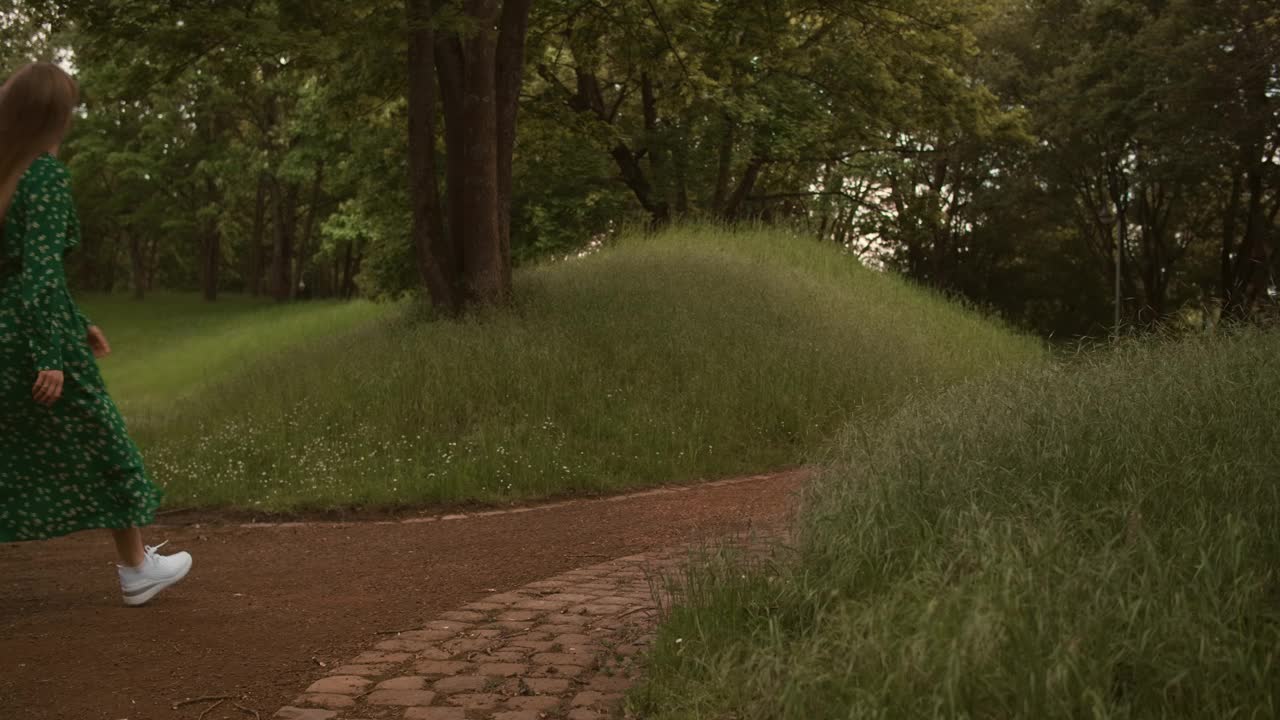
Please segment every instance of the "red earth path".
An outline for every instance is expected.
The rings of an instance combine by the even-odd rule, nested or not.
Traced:
[[[467,603],[573,569],[628,555],[707,540],[756,527],[776,527],[788,518],[807,474],[796,472],[450,519],[255,526],[218,522],[152,529],[147,541],[170,540],[170,548],[191,550],[196,564],[188,579],[141,610],[121,606],[110,545],[103,533],[88,533],[43,543],[0,545],[0,718],[18,720],[196,720],[209,703],[173,707],[179,700],[231,694],[266,718],[333,667],[392,631],[414,626]],[[228,704],[206,715],[205,720],[249,717]]]

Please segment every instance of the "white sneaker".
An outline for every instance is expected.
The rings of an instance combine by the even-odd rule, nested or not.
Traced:
[[[182,552],[167,556],[160,556],[157,552],[166,542],[158,546],[145,548],[144,560],[141,566],[135,568],[118,566],[124,604],[128,606],[139,606],[145,604],[162,591],[183,579],[189,571],[193,562],[190,553]]]

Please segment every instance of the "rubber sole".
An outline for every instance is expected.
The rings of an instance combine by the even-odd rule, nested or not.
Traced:
[[[144,605],[161,592],[184,579],[194,563],[189,561],[179,574],[167,579],[157,582],[131,594],[123,594],[123,601],[126,606],[135,607]]]

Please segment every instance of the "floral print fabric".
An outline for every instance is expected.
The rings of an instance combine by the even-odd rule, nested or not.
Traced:
[[[79,227],[70,192],[69,175],[65,167],[50,155],[43,155],[24,174],[7,211],[0,240],[0,542],[46,539],[86,529],[139,527],[152,522],[163,493],[147,477],[139,451],[127,433],[123,419],[108,394],[87,340],[87,322],[68,292],[62,256],[79,243]],[[63,395],[51,408],[40,406],[32,398],[32,388],[40,370],[62,370],[65,377]]]

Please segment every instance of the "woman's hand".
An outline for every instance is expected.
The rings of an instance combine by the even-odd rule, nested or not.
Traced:
[[[64,383],[64,372],[59,370],[45,370],[39,372],[37,379],[33,388],[33,399],[41,405],[49,407],[55,404],[62,396]]]
[[[97,326],[90,326],[88,329],[88,343],[95,357],[99,359],[105,358],[111,354],[111,348],[107,339],[101,329]]]

